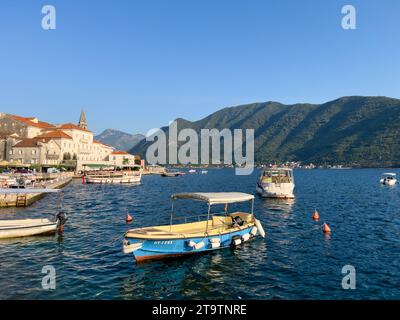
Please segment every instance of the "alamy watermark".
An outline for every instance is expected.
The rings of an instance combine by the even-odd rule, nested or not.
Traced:
[[[45,275],[42,279],[42,288],[45,290],[55,290],[56,288],[56,270],[54,266],[50,265],[47,265],[42,268],[42,274],[46,274]]]
[[[345,290],[355,290],[356,288],[356,270],[354,266],[350,265],[345,265],[342,269],[342,274],[345,275],[342,280],[342,288]]]
[[[162,129],[153,129],[147,133],[146,140],[154,143],[148,147],[146,154],[146,159],[148,163],[153,164],[172,165],[181,164],[186,165],[190,164],[195,165],[221,165],[236,165],[236,175],[250,175],[254,169],[254,129],[248,129],[244,130],[240,129],[231,130],[227,129],[220,130],[216,129],[201,129],[199,133],[190,128],[181,129],[178,133],[178,123],[174,121],[169,124],[168,136]],[[243,132],[244,131],[245,139],[243,142]],[[243,148],[245,145],[245,152],[243,155]],[[223,144],[223,152],[220,150]],[[223,153],[223,160],[220,159]]]
[[[55,30],[56,28],[56,10],[54,6],[52,5],[46,5],[44,6],[43,6],[41,11],[44,16],[43,16],[41,21],[41,25],[44,30]]]
[[[346,5],[342,7],[342,11],[341,11],[344,16],[342,17],[341,24],[343,29],[348,30],[354,30],[357,28],[356,23],[356,10],[354,6],[352,5]]]

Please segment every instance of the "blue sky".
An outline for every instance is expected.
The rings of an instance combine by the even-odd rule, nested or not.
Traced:
[[[133,133],[146,133],[149,129],[161,126],[178,117],[197,120],[223,107],[247,103],[273,100],[285,103],[305,102],[320,103],[347,95],[383,95],[400,98],[400,0],[341,1],[247,0],[156,0],[105,1],[51,0],[41,1],[1,0],[0,5],[0,111],[28,116],[34,115],[48,122],[77,122],[82,107],[86,112],[90,128],[97,133],[107,128],[114,128]],[[44,31],[41,27],[41,7],[46,4],[55,5],[57,12],[57,30]],[[357,12],[357,30],[342,30],[341,25],[341,7],[346,4],[355,5]]]

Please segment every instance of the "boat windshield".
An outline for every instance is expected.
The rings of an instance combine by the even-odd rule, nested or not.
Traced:
[[[267,169],[269,170],[264,170],[261,175],[261,178],[262,182],[267,183],[289,183],[293,181],[292,176],[293,178],[292,170],[288,169]]]

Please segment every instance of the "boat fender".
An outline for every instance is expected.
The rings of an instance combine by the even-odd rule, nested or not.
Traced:
[[[258,232],[257,227],[253,227],[250,232],[250,233],[252,236],[256,236]]]
[[[247,233],[243,235],[242,238],[243,242],[245,242],[249,240],[250,239],[250,235],[251,234]]]
[[[214,242],[216,243],[211,243],[211,248],[214,249],[218,248],[222,245],[221,244],[220,242]]]
[[[232,237],[232,245],[236,246],[241,244],[242,243],[242,239],[241,236],[236,236]]]
[[[140,249],[142,246],[142,244],[140,243],[130,244],[130,242],[129,241],[125,240],[123,244],[123,252],[124,254],[128,254]]]
[[[192,248],[196,246],[196,243],[194,241],[190,240],[187,242],[187,245]]]
[[[259,233],[260,233],[261,237],[265,238],[265,232],[262,226],[260,221],[257,219],[255,219],[255,226],[256,226]]]
[[[221,239],[219,238],[212,238],[208,240],[212,243],[220,243],[221,241]]]
[[[204,247],[205,245],[204,241],[202,241],[198,243],[193,247],[197,250],[198,250]]]

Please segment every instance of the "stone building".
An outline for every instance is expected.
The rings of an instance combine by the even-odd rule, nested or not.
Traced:
[[[112,147],[95,140],[94,139],[94,133],[88,129],[85,113],[82,111],[79,121],[77,125],[70,123],[55,125],[41,121],[37,118],[31,117],[24,117],[8,114],[0,113],[0,160],[16,162],[27,165],[37,164],[44,166],[58,165],[66,161],[76,161],[76,170],[80,170],[86,165],[110,165],[121,166],[126,163],[134,163],[136,157],[122,151],[117,151]]]

